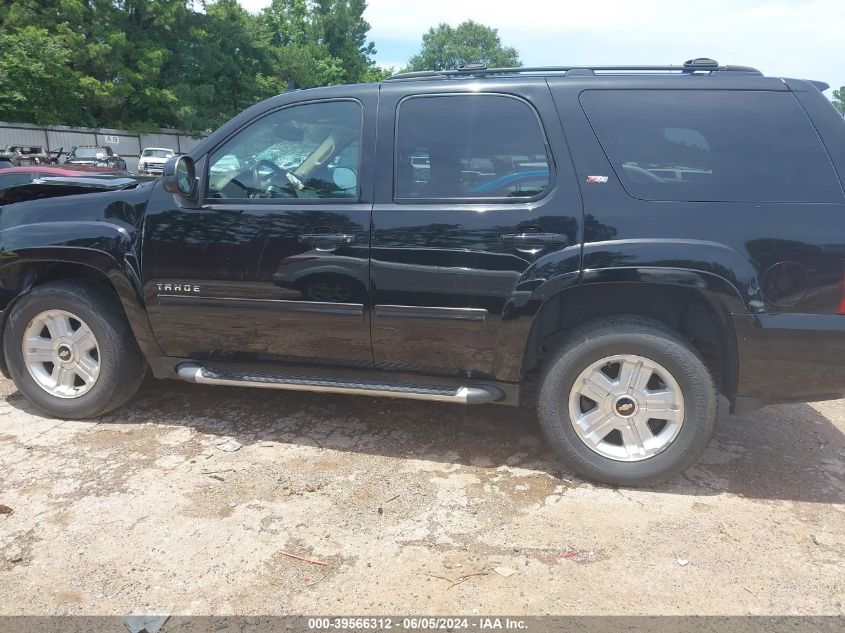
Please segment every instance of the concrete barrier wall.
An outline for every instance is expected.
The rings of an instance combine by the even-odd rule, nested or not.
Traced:
[[[78,128],[63,126],[40,126],[22,123],[9,123],[0,121],[0,152],[8,145],[38,145],[51,152],[63,147],[66,152],[76,145],[109,145],[116,154],[124,158],[130,171],[137,171],[138,160],[144,147],[163,147],[184,153],[189,151],[202,139],[177,130],[162,130],[158,133],[146,134],[113,129]]]

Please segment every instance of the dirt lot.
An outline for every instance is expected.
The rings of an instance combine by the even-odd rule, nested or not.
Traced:
[[[334,614],[845,614],[845,402],[773,407],[738,419],[723,413],[718,434],[699,465],[674,482],[652,490],[618,490],[590,485],[559,469],[541,442],[537,425],[523,411],[493,406],[470,408],[402,401],[148,382],[130,406],[95,422],[64,422],[38,416],[8,380],[0,383],[0,482],[0,511],[0,614],[264,614],[287,613]],[[287,556],[282,551],[324,563],[320,565]]]

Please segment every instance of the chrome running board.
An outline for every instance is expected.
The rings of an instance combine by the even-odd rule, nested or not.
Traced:
[[[315,376],[301,376],[260,372],[222,371],[206,367],[193,363],[183,363],[177,367],[177,375],[184,381],[203,384],[264,388],[274,389],[400,398],[468,404],[491,403],[502,399],[506,396],[502,391],[491,385],[477,385],[453,387],[430,385],[416,385],[366,380],[352,380]]]

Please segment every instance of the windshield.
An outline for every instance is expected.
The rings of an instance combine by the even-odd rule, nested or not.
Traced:
[[[143,157],[168,158],[173,156],[174,154],[171,150],[159,149],[145,149],[142,154]]]
[[[102,148],[98,148],[90,147],[88,148],[77,148],[74,152],[74,156],[78,158],[106,158],[106,151]]]

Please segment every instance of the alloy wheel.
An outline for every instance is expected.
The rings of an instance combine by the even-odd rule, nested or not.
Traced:
[[[23,359],[31,377],[48,394],[61,398],[77,398],[88,392],[96,384],[101,366],[99,345],[90,327],[74,314],[61,310],[47,310],[36,315],[27,326],[22,343]]]
[[[634,462],[650,458],[666,449],[678,435],[684,422],[684,401],[679,384],[663,366],[645,357],[625,354],[603,358],[587,367],[576,379],[569,395],[569,416],[574,429],[584,444],[601,456],[617,461]]]

